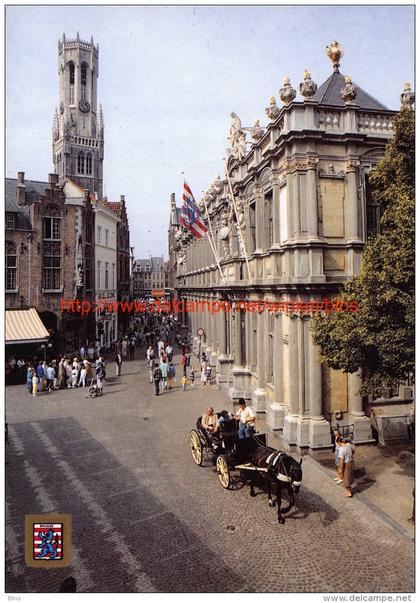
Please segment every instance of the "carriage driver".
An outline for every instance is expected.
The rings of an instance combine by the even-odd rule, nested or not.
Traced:
[[[202,426],[206,431],[210,435],[214,435],[218,432],[219,428],[217,416],[214,412],[214,409],[211,407],[209,407],[202,417],[201,422]]]
[[[255,429],[255,413],[251,408],[247,407],[244,398],[239,398],[239,408],[235,416],[236,420],[239,421],[238,438],[242,439],[243,438],[249,437],[254,433]]]

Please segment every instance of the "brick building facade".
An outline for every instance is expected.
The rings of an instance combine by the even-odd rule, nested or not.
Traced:
[[[89,194],[86,190],[78,202],[66,196],[64,187],[59,185],[57,175],[50,173],[48,182],[25,181],[24,172],[19,172],[17,179],[6,179],[6,308],[23,308],[36,307],[46,327],[50,330],[53,343],[65,349],[75,349],[85,340],[94,336],[94,321],[91,316],[85,316],[67,311],[66,301],[91,299],[94,294],[94,286],[92,270],[94,263],[94,218]]]

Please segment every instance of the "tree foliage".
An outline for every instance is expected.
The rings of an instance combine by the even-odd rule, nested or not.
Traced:
[[[415,233],[414,165],[415,146],[414,112],[404,107],[396,117],[394,124],[394,136],[388,145],[384,156],[370,176],[373,198],[380,204],[382,215],[380,223],[380,234],[370,239],[364,249],[360,274],[344,285],[340,300],[347,301],[357,301],[359,309],[356,313],[335,313],[327,315],[316,315],[311,322],[314,341],[321,347],[323,360],[332,368],[354,373],[361,366],[363,374],[362,392],[375,396],[382,395],[387,388],[414,375],[414,353]]]

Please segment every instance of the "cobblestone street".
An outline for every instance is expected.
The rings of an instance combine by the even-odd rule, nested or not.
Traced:
[[[285,525],[278,525],[276,511],[268,506],[266,493],[251,499],[248,488],[230,491],[222,489],[213,466],[196,467],[191,457],[188,438],[198,416],[210,402],[217,411],[230,406],[224,394],[214,386],[207,388],[196,386],[183,393],[177,381],[175,389],[155,398],[144,360],[123,363],[122,376],[115,378],[113,362],[108,369],[109,378],[102,398],[89,399],[87,389],[58,391],[33,398],[22,385],[6,388],[6,405],[10,444],[6,450],[7,540],[6,592],[30,592],[57,592],[64,578],[75,576],[78,592],[326,592],[409,592],[414,590],[414,543],[395,532],[356,498],[346,499],[343,492],[310,457],[303,461],[303,483],[294,512],[287,516]],[[25,513],[72,513],[73,533],[73,566],[61,569],[27,569],[24,560],[24,525]],[[337,561],[337,542],[343,553],[345,564]],[[181,369],[177,357],[177,378]]]

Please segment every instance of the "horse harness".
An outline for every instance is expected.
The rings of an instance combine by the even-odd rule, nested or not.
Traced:
[[[278,480],[289,484],[300,485],[300,482],[293,481],[286,468],[283,459],[286,455],[281,451],[274,451],[267,457],[266,461],[268,466],[267,470],[269,474],[273,476],[277,473],[276,477]],[[284,473],[280,473],[277,469],[280,464],[282,468]]]

